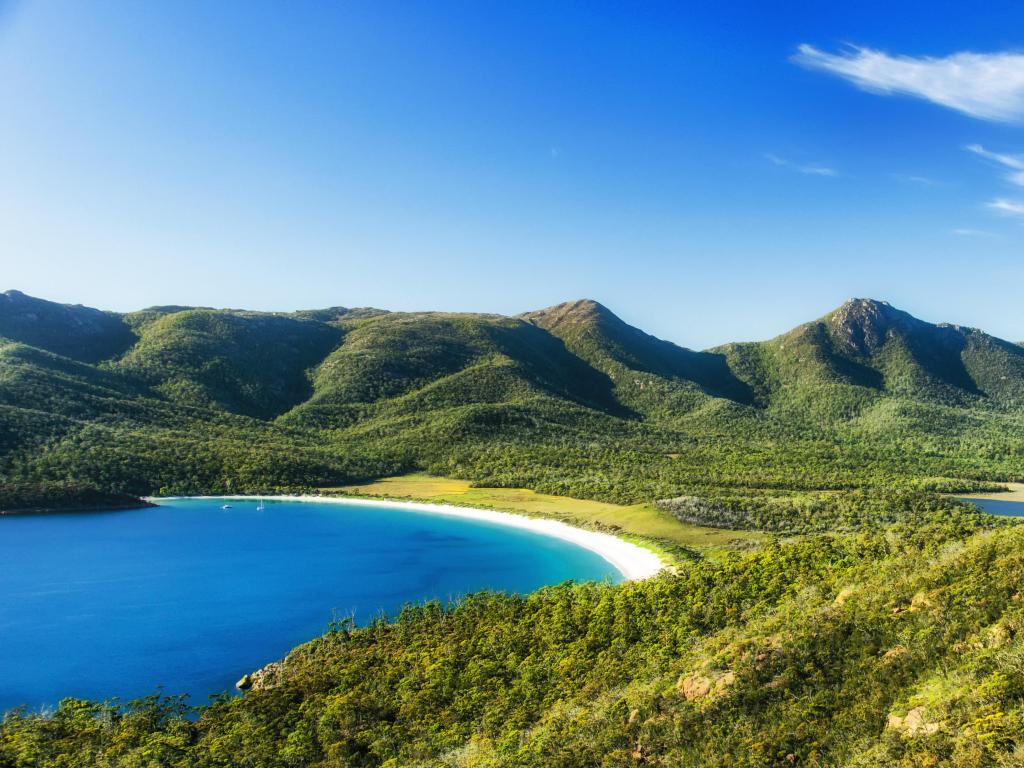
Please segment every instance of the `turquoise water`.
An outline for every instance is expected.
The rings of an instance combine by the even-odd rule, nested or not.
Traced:
[[[0,712],[16,705],[51,706],[65,696],[124,700],[157,692],[190,693],[192,703],[204,703],[209,695],[231,689],[241,675],[280,657],[296,645],[323,632],[334,614],[366,622],[382,609],[393,612],[407,602],[435,598],[444,600],[483,588],[522,593],[566,580],[621,580],[620,574],[597,554],[557,539],[501,525],[388,508],[268,500],[262,513],[253,501],[231,500],[232,510],[221,510],[224,500],[183,499],[163,501],[158,508],[102,513],[0,518]]]
[[[968,501],[974,504],[984,511],[993,514],[1001,516],[1024,516],[1024,502],[990,499],[966,498],[962,500]]]

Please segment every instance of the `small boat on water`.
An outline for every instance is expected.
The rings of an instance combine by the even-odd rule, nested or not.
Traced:
[[[227,510],[232,508],[233,507],[229,504],[225,504],[221,506],[222,511],[223,510]]]
[[[264,511],[265,507],[262,497],[260,497],[257,504],[256,509],[258,511]]]

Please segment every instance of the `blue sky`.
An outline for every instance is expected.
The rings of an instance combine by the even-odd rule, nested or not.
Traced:
[[[0,4],[0,287],[122,311],[169,302],[279,310],[335,305],[514,313],[580,297],[596,298],[647,331],[693,348],[772,336],[858,295],[885,299],[926,319],[973,325],[1014,340],[1024,339],[1024,56],[1024,6],[1014,3],[799,3],[770,4],[406,2],[27,2]]]

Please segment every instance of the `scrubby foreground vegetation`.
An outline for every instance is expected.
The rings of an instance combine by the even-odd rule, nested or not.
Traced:
[[[878,301],[857,300],[775,339],[694,352],[645,335],[593,301],[575,302],[515,317],[332,309],[282,314],[162,306],[124,315],[50,303],[10,291],[0,298],[0,498],[66,499],[77,488],[103,494],[260,492],[329,488],[417,471],[487,486],[602,501],[587,514],[606,528],[619,526],[613,502],[625,510],[621,530],[662,540],[681,557],[677,573],[623,586],[563,585],[526,596],[476,595],[451,608],[428,604],[357,630],[343,622],[258,676],[251,691],[194,713],[175,697],[120,706],[67,700],[49,716],[15,711],[0,725],[0,766],[764,766],[1005,766],[1022,764],[1024,531],[943,496],[1024,480],[1024,348],[973,329],[925,323]],[[671,527],[689,524],[746,532],[707,552]]]
[[[0,766],[305,766],[786,766],[1012,766],[1024,761],[1024,529],[945,524],[909,529],[895,526],[871,533],[811,536],[766,546],[759,551],[685,565],[679,574],[621,586],[563,585],[526,596],[474,595],[450,610],[428,604],[358,630],[339,622],[325,636],[297,649],[241,698],[217,702],[191,720],[181,700],[148,700],[120,708],[67,699],[51,718],[14,712],[0,726]]]

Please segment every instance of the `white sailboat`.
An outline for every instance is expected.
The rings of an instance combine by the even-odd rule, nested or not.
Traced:
[[[265,508],[264,503],[262,497],[259,497],[258,502],[256,508],[257,511],[263,511]]]

